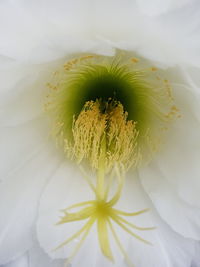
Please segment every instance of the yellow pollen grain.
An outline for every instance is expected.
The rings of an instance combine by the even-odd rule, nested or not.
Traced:
[[[152,67],[151,69],[152,71],[156,71],[159,70],[155,67]]]
[[[131,61],[134,63],[138,63],[139,61],[139,59],[137,58],[131,58]]]
[[[82,57],[81,56],[80,60],[85,60],[94,58],[94,55],[90,55]]]

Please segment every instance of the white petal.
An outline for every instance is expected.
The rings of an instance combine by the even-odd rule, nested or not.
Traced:
[[[39,154],[42,147],[47,142],[49,130],[48,124],[46,122],[43,118],[37,118],[39,119],[32,120],[27,123],[19,125],[15,127],[5,127],[1,128],[0,138],[0,142],[1,152],[0,150],[1,158],[0,166],[1,176],[1,180],[4,180],[7,176],[16,171],[27,164],[31,160]]]
[[[32,1],[28,3],[25,1],[20,1],[7,3],[2,3],[1,12],[1,22],[3,23],[2,34],[3,36],[0,50],[2,54],[19,59],[37,62],[53,60],[53,59],[65,56],[67,53],[82,52],[94,45],[94,41],[91,37],[90,22],[90,5],[89,1],[65,1],[61,0],[56,2],[52,1],[45,1],[42,3],[39,1]],[[8,20],[6,14],[8,13],[15,19]],[[10,42],[10,40],[15,40],[15,42]],[[80,43],[82,44],[80,49]]]
[[[0,99],[0,118],[1,126],[13,126],[36,118],[44,113],[44,107],[45,101],[47,102],[46,96],[48,93],[48,89],[46,84],[52,79],[52,74],[55,70],[57,66],[63,65],[63,60],[61,61],[53,62],[50,64],[34,65],[20,64],[22,65],[15,64],[8,68],[4,68],[0,73],[1,86]]]
[[[200,239],[200,227],[199,223],[200,219],[200,213],[199,209],[200,197],[199,190],[200,192],[200,167],[199,163],[200,153],[200,142],[199,135],[200,131],[199,114],[199,95],[184,87],[180,84],[174,84],[174,90],[175,102],[180,110],[181,118],[176,120],[172,126],[166,137],[166,143],[161,147],[161,151],[154,158],[154,162],[150,164],[150,166],[139,172],[145,189],[147,191],[159,212],[162,217],[174,230],[186,237],[190,237],[196,239]]]
[[[142,226],[153,226],[152,223],[153,221],[157,229],[150,231],[141,231],[139,234],[147,240],[151,241],[153,245],[147,245],[133,238],[129,239],[129,247],[128,252],[129,256],[134,264],[139,267],[147,267],[145,266],[153,267],[157,266],[168,267],[176,266],[177,267],[190,267],[193,258],[195,253],[195,242],[184,238],[175,233],[175,232],[162,221],[155,211],[150,201],[144,192],[140,184],[132,179],[127,184],[125,190],[126,200],[130,202],[126,204],[129,208],[136,203],[146,203],[146,208],[150,208],[150,211],[145,214],[137,216],[133,218],[133,222],[138,220],[137,225]]]
[[[61,210],[73,204],[90,199],[91,193],[85,180],[80,178],[80,174],[75,170],[74,170],[73,166],[69,166],[65,163],[60,166],[53,178],[47,186],[43,194],[40,202],[39,217],[37,224],[37,231],[38,237],[40,244],[51,256],[56,257],[66,257],[62,249],[54,253],[53,249],[63,242],[73,231],[74,225],[73,223],[66,226],[54,226],[59,220],[62,215]],[[78,221],[78,226],[75,226],[75,229],[80,226]]]
[[[189,0],[168,0],[164,1],[160,0],[154,0],[150,1],[146,0],[137,0],[138,5],[144,14],[151,15],[159,15],[163,13],[168,12],[172,10],[177,8],[181,8],[182,6],[186,5]]]
[[[140,170],[140,177],[142,181],[144,188],[149,195],[158,212],[163,219],[178,233],[186,237],[196,239],[200,239],[200,228],[199,224],[200,218],[200,213],[199,209],[191,206],[185,202],[181,199],[179,197],[174,186],[168,182],[166,178],[156,164],[152,164],[147,167]]]
[[[200,267],[200,243],[199,241],[196,245],[196,253],[192,263],[191,267]]]
[[[64,265],[64,261],[62,260],[52,260],[44,251],[39,245],[38,242],[35,241],[33,246],[27,253],[29,261],[29,266],[27,267],[63,267]]]
[[[200,34],[198,29],[199,21],[199,15],[200,9],[199,2],[189,3],[183,8],[165,15],[165,16],[152,17],[146,16],[138,9],[134,2],[124,1],[108,1],[110,2],[101,1],[96,4],[97,17],[96,22],[98,35],[110,41],[113,46],[126,50],[136,51],[145,57],[163,64],[163,65],[190,64],[199,66],[199,38]],[[116,12],[112,12],[113,8]]]
[[[29,264],[29,259],[27,254],[24,254],[24,255],[18,258],[18,259],[7,264],[2,266],[2,265],[0,266],[5,267],[30,267]]]
[[[37,204],[40,196],[45,185],[58,166],[60,161],[59,157],[49,143],[47,142],[35,157],[31,158],[22,168],[14,172],[4,181],[0,185],[0,211],[1,215],[0,228],[0,242],[1,246],[0,255],[0,264],[8,262],[14,259],[29,249],[32,243],[32,235],[33,225],[37,210]]]
[[[188,239],[185,239],[175,233],[168,227],[159,222],[157,232],[154,236],[154,240],[152,248],[147,245],[141,244],[137,244],[132,241],[129,248],[129,253],[133,262],[135,263],[135,266],[141,267],[145,267],[147,266],[152,267],[156,266],[169,267],[191,267],[191,263],[194,256],[194,246],[195,248],[194,242]],[[141,257],[141,255],[145,255],[145,257]]]
[[[175,101],[180,109],[180,111],[182,118],[175,121],[173,126],[171,130],[168,134],[168,140],[163,148],[161,153],[157,157],[157,163],[164,175],[176,188],[177,192],[182,199],[187,202],[193,206],[200,207],[200,197],[199,193],[200,189],[200,182],[199,178],[200,174],[200,167],[199,163],[200,153],[200,141],[199,136],[200,132],[199,99],[199,95],[184,88],[180,86],[176,86],[174,91],[175,97]]]
[[[182,80],[184,80],[184,82],[188,85],[188,89],[190,89],[194,91],[198,94],[200,93],[199,89],[200,87],[199,70],[199,68],[192,67],[188,67],[186,68],[182,68]]]
[[[64,265],[64,260],[52,260],[40,247],[38,243],[34,241],[34,243],[33,247],[31,247],[29,251],[22,256],[20,257],[16,260],[9,263],[5,265],[1,265],[1,267],[63,267]]]
[[[150,59],[165,65],[187,64],[195,66],[200,66],[199,50],[200,34],[199,30],[200,16],[199,17],[200,9],[199,1],[191,1],[175,4],[164,5],[162,12],[172,10],[163,15],[154,17],[146,15],[138,7],[136,2],[127,0],[97,1],[91,5],[90,1],[50,1],[41,3],[40,1],[28,2],[19,0],[16,2],[1,2],[1,22],[0,20],[2,39],[0,50],[0,54],[5,56],[17,58],[21,60],[36,62],[42,62],[60,58],[70,53],[85,52],[97,52],[109,54],[113,52],[112,47],[135,51]],[[154,4],[155,12],[159,13],[161,9]],[[9,13],[10,17],[5,15]],[[12,43],[10,40],[16,40]],[[12,15],[12,20],[9,19]]]

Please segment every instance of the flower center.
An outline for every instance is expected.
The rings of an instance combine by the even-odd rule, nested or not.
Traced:
[[[76,135],[78,137],[77,133],[83,125],[86,131],[86,124],[82,123],[83,116],[92,116],[87,118],[88,126],[95,122],[94,113],[99,111],[98,117],[102,119],[97,122],[103,123],[104,119],[108,124],[108,119],[103,116],[103,109],[107,106],[118,103],[118,115],[120,109],[124,111],[125,120],[134,122],[128,122],[129,126],[133,123],[137,136],[137,148],[141,155],[143,163],[151,160],[152,154],[158,150],[171,121],[174,117],[178,116],[178,110],[174,103],[171,86],[166,78],[162,78],[162,72],[154,67],[148,66],[146,62],[141,61],[135,58],[120,58],[119,54],[115,58],[91,55],[81,57],[68,62],[59,70],[55,72],[51,82],[47,84],[50,89],[45,106],[54,122],[53,135],[56,136],[57,143],[64,148],[68,154],[67,145],[72,144]],[[92,112],[83,112],[87,104]],[[79,152],[78,158],[81,159],[81,153]],[[95,166],[94,160],[91,167]],[[130,165],[127,161],[126,165],[130,167]],[[92,157],[87,157],[88,161]],[[73,122],[77,119],[77,123]],[[90,118],[93,121],[89,122]]]
[[[149,243],[133,232],[131,228],[139,230],[150,230],[154,228],[143,228],[135,225],[126,220],[123,216],[135,216],[147,211],[147,209],[140,211],[129,213],[116,209],[115,206],[120,198],[125,181],[125,175],[129,168],[138,168],[140,164],[151,160],[152,154],[156,152],[162,142],[164,134],[168,128],[172,119],[179,116],[177,108],[174,103],[169,82],[162,77],[162,73],[154,67],[149,66],[135,58],[121,59],[119,55],[114,58],[91,55],[81,57],[67,62],[61,70],[55,72],[52,82],[47,85],[51,90],[47,97],[47,102],[45,106],[54,122],[52,133],[56,138],[58,145],[62,146],[67,155],[76,161],[84,177],[94,194],[94,200],[79,203],[67,208],[58,224],[68,223],[88,219],[81,229],[60,245],[58,248],[66,245],[77,237],[82,236],[75,250],[69,258],[69,262],[76,253],[96,221],[99,244],[102,252],[108,259],[113,260],[109,239],[108,231],[111,232],[118,247],[128,263],[131,264],[113,226],[113,221],[127,233],[141,241]],[[118,185],[114,196],[110,197],[111,188],[115,187],[117,181]],[[69,213],[68,211],[75,208],[82,208],[79,212]],[[95,175],[90,179],[91,173]]]

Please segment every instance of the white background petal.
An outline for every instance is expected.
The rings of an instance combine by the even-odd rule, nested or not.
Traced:
[[[150,15],[152,13],[163,14],[158,16],[148,16],[144,10],[142,1],[119,0],[105,1],[65,1],[61,0],[57,1],[29,1],[19,0],[17,1],[1,1],[1,29],[2,41],[0,47],[0,54],[6,56],[16,58],[23,61],[42,62],[52,60],[64,56],[69,53],[90,51],[99,52],[106,54],[112,54],[112,47],[117,47],[138,52],[148,58],[161,63],[165,65],[188,64],[196,66],[200,66],[200,52],[199,54],[200,32],[199,28],[200,20],[200,4],[198,0],[194,1],[169,2],[163,6],[160,5],[161,1],[152,3],[153,11],[149,10]]]
[[[55,248],[67,239],[67,236],[70,236],[74,231],[79,229],[80,222],[76,223],[72,223],[65,225],[55,226],[55,225],[63,214],[61,210],[73,204],[78,203],[82,201],[86,201],[91,199],[92,193],[84,179],[81,179],[79,171],[72,166],[71,167],[66,164],[62,164],[55,174],[53,178],[48,185],[43,194],[40,202],[39,217],[37,224],[37,233],[40,245],[53,257],[62,257],[66,258],[66,254],[68,255],[68,250],[64,249],[59,250],[56,252],[52,251]]]
[[[51,64],[43,64],[39,65],[23,64],[20,65],[16,63],[8,67],[0,68],[0,78],[1,82],[0,95],[0,120],[1,126],[14,126],[28,121],[36,118],[41,115],[45,113],[44,105],[47,100],[45,96],[49,93],[49,89],[47,87],[47,83],[51,81],[53,73],[56,69],[62,65],[65,59],[55,62],[51,62]]]
[[[184,236],[196,239],[200,239],[200,229],[199,225],[200,217],[199,207],[200,199],[200,182],[199,178],[200,168],[199,162],[200,154],[200,143],[199,134],[200,130],[199,117],[199,95],[191,87],[181,84],[177,75],[175,84],[172,78],[173,93],[176,105],[180,110],[181,118],[176,120],[170,127],[171,128],[167,134],[165,142],[159,153],[154,158],[152,163],[144,169],[140,171],[140,176],[145,189],[150,196],[153,202],[164,220],[176,231]]]
[[[43,146],[42,149],[23,166],[9,175],[0,185],[0,208],[1,212],[0,229],[0,244],[1,248],[0,253],[0,264],[6,263],[14,259],[29,249],[32,244],[32,233],[37,212],[37,204],[43,189],[48,180],[49,180],[59,165],[61,160],[59,156],[55,153],[55,149],[48,143]]]
[[[174,9],[179,8],[180,8],[185,5],[190,1],[191,3],[191,0],[168,0],[164,1],[160,0],[154,0],[150,1],[146,0],[136,0],[140,9],[142,10],[142,12],[146,14],[151,16],[155,15],[159,15],[163,13],[168,12]]]
[[[48,140],[48,135],[49,129],[48,125],[43,118],[37,118],[39,119],[32,120],[27,123],[22,124],[15,127],[5,127],[1,128],[0,139],[0,144],[1,152],[3,153],[0,164],[1,180],[3,180],[12,173],[16,171],[27,164],[32,158],[37,157],[40,152]]]
[[[25,254],[24,255],[13,261],[5,265],[0,265],[2,267],[29,267],[29,261],[28,256],[29,255]]]
[[[35,240],[34,243],[32,248],[27,252],[29,263],[30,264],[26,267],[62,267],[64,266],[64,262],[61,258],[61,260],[52,260],[39,245],[39,243]],[[34,236],[34,240],[35,238]]]
[[[156,229],[151,231],[140,231],[140,235],[151,242],[153,246],[147,245],[133,238],[129,238],[129,249],[128,251],[133,263],[137,266],[142,267],[147,267],[145,266],[154,267],[160,266],[165,267],[190,267],[193,258],[195,253],[195,247],[196,243],[192,240],[186,239],[177,234],[169,227],[164,223],[155,210],[148,196],[144,192],[143,188],[135,177],[129,177],[124,191],[125,195],[124,199],[127,204],[126,206],[130,212],[131,206],[141,208],[140,204],[145,206],[146,208],[150,208],[150,211],[145,214],[133,217],[132,222],[139,226],[156,226]],[[145,257],[141,257],[141,255],[145,255]]]
[[[158,229],[150,231],[134,231],[141,236],[155,244],[152,246],[147,245],[133,238],[114,223],[115,229],[121,241],[128,253],[134,264],[139,267],[146,267],[148,262],[149,267],[161,266],[164,267],[190,267],[192,259],[195,253],[195,242],[184,238],[173,232],[174,231],[164,224],[154,210],[149,199],[138,182],[137,178],[129,177],[125,186],[124,193],[119,203],[116,207],[128,212],[131,212],[146,208],[152,209],[145,214],[133,217],[127,219],[139,226],[147,227],[156,226]],[[70,244],[56,253],[51,250],[83,226],[83,222],[71,223],[64,225],[54,226],[54,223],[57,222],[60,214],[59,210],[77,202],[93,199],[89,190],[88,185],[84,185],[85,182],[81,176],[71,168],[62,166],[49,184],[46,189],[41,200],[39,218],[37,225],[37,232],[40,244],[51,257],[58,257],[65,258],[69,255],[69,251],[74,246]],[[110,266],[110,264],[101,254],[99,248],[96,229],[94,228],[88,237],[78,253],[72,261],[72,266],[98,266]],[[116,266],[126,266],[120,251],[111,235],[111,244],[115,257],[117,255]],[[140,257],[145,253],[146,257]]]
[[[178,195],[174,187],[168,183],[165,177],[156,165],[151,164],[150,166],[140,171],[140,175],[144,188],[149,195],[158,212],[163,219],[177,232],[186,237],[196,239],[200,239],[200,226],[199,228],[200,213],[199,209],[191,206],[178,197]]]

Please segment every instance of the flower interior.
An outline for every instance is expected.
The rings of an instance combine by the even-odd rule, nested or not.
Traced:
[[[113,222],[122,228],[129,235],[145,243],[150,243],[134,233],[133,229],[142,230],[152,230],[153,227],[142,228],[129,222],[124,217],[140,215],[149,209],[129,213],[115,208],[121,196],[127,172],[130,168],[133,170],[149,162],[162,143],[166,132],[173,118],[179,117],[178,109],[174,104],[169,81],[161,77],[160,72],[157,68],[140,63],[139,59],[120,56],[110,57],[87,55],[72,60],[66,63],[61,70],[56,71],[52,80],[48,85],[50,89],[45,107],[51,115],[53,122],[52,133],[56,140],[58,145],[62,147],[68,157],[76,162],[83,174],[84,178],[94,193],[94,199],[79,203],[65,209],[58,225],[83,220],[83,227],[60,245],[57,249],[66,245],[77,237],[81,237],[80,241],[71,255],[68,255],[68,264],[78,251],[93,226],[96,225],[99,243],[103,255],[110,260],[114,260],[109,239],[109,231],[111,232],[116,243],[128,264],[132,264],[123,247],[114,228]],[[117,181],[116,193],[112,197],[110,192]],[[76,207],[82,209],[73,213],[68,212]]]

